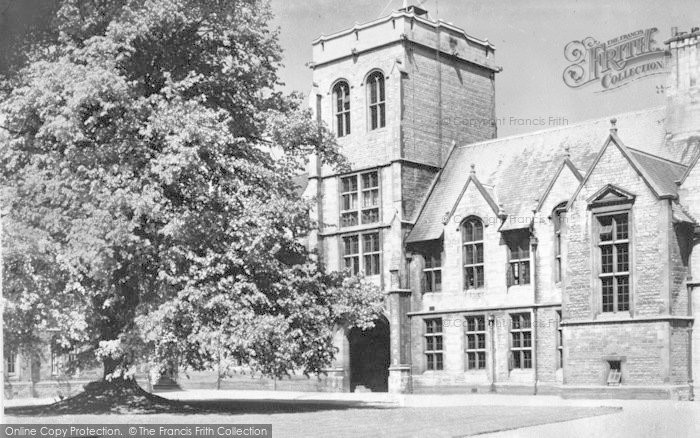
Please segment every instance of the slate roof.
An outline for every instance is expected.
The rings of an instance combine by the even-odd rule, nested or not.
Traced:
[[[632,148],[628,148],[630,154],[635,158],[638,163],[645,171],[645,175],[652,183],[659,196],[677,196],[678,192],[678,186],[675,182],[680,180],[685,173],[688,167],[679,163],[667,160]]]
[[[443,227],[442,219],[457,200],[470,174],[470,166],[474,163],[476,175],[484,186],[488,186],[496,201],[510,217],[529,217],[567,155],[567,147],[571,162],[581,171],[587,171],[610,134],[610,116],[562,127],[455,147],[445,165],[415,221],[415,225],[407,238],[407,243],[437,239],[442,235]],[[688,145],[669,148],[665,147],[664,108],[658,107],[614,116],[617,120],[617,134],[652,180],[653,184],[669,192],[676,190],[675,181],[681,178],[686,168],[679,163],[688,163],[692,158]],[[506,221],[512,223],[524,223],[527,221]],[[649,157],[649,153],[659,157]]]
[[[674,222],[681,223],[683,222],[692,224],[697,225],[698,223],[686,210],[682,205],[674,201],[672,204],[672,217]]]

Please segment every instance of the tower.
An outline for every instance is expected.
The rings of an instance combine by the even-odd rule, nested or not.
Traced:
[[[700,27],[693,27],[690,32],[679,32],[674,28],[672,37],[666,41],[669,67],[668,83],[666,91],[667,99],[666,129],[669,139],[675,142],[687,140],[689,136],[696,135],[700,128]]]
[[[348,269],[373,281],[386,293],[386,313],[374,333],[354,334],[341,327],[335,341],[340,351],[334,368],[329,371],[330,380],[338,389],[349,390],[362,386],[378,391],[388,386],[393,391],[406,390],[410,346],[406,313],[410,310],[410,295],[403,239],[419,212],[422,202],[455,143],[466,143],[495,138],[495,75],[500,69],[495,65],[494,48],[488,41],[470,36],[463,30],[445,21],[432,19],[426,10],[416,6],[405,6],[387,16],[332,34],[318,37],[313,44],[311,105],[317,118],[333,130],[343,153],[349,160],[352,169],[340,173],[317,162],[312,165],[307,192],[318,197],[315,214],[320,227],[311,240],[328,270]],[[359,371],[352,361],[360,356],[372,364]],[[375,351],[363,351],[352,342],[364,345],[368,338]]]

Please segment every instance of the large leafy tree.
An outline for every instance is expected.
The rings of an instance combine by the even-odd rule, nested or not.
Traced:
[[[381,303],[380,293],[360,279],[323,271],[304,247],[303,238],[313,225],[294,181],[311,152],[335,167],[345,165],[332,138],[301,106],[301,98],[276,91],[281,52],[266,2],[257,0],[63,0],[57,13],[55,33],[32,47],[27,64],[7,82],[11,91],[1,99],[0,118],[6,136],[2,151],[3,201],[9,208],[4,246],[16,249],[5,259],[7,317],[19,323],[6,326],[16,343],[30,344],[41,327],[57,327],[57,345],[103,360],[105,377],[127,376],[131,365],[147,356],[161,364],[176,357],[195,368],[208,368],[222,359],[241,361],[266,374],[281,376],[295,368],[317,373],[332,360],[331,332],[337,324],[369,326]]]

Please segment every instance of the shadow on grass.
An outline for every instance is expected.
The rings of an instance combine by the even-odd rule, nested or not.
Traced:
[[[199,414],[267,414],[313,412],[332,410],[359,409],[390,409],[391,407],[372,405],[359,401],[268,400],[263,399],[249,400],[213,400],[181,401],[167,399],[147,392],[132,381],[111,382],[101,381],[87,384],[83,392],[73,397],[48,405],[5,408],[6,415],[38,417],[64,415],[105,414]]]

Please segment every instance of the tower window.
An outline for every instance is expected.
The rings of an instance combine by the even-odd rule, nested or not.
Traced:
[[[352,235],[343,237],[344,250],[344,263],[345,269],[348,269],[354,275],[358,275],[360,270],[359,243],[359,235]]]
[[[381,270],[380,263],[381,249],[379,232],[366,233],[347,235],[342,238],[343,242],[343,262],[344,268],[350,271],[354,275],[358,275],[361,271],[366,275],[379,275]]]
[[[369,107],[370,130],[385,127],[386,123],[385,108],[385,80],[382,72],[376,71],[369,76],[367,80],[367,87]]]
[[[333,95],[335,103],[336,131],[337,136],[340,137],[350,134],[350,89],[348,83],[344,81],[339,81],[333,88]]]
[[[379,222],[379,205],[380,201],[379,190],[379,175],[378,171],[371,171],[343,177],[340,180],[340,193],[341,197],[340,202],[340,219],[341,227],[346,227],[358,225],[359,223],[366,224],[370,224]]]
[[[467,219],[462,226],[463,248],[463,262],[465,289],[476,289],[484,286],[484,258],[483,235],[483,225],[480,219],[473,217]]]
[[[366,275],[376,275],[380,274],[380,252],[379,233],[371,233],[363,234],[363,258],[364,256],[363,265],[364,271]]]
[[[604,215],[598,215],[598,246],[600,254],[600,269],[599,278],[601,283],[602,301],[602,312],[608,312],[629,311],[630,305],[630,293],[629,250],[628,213],[620,213],[622,214]]]

